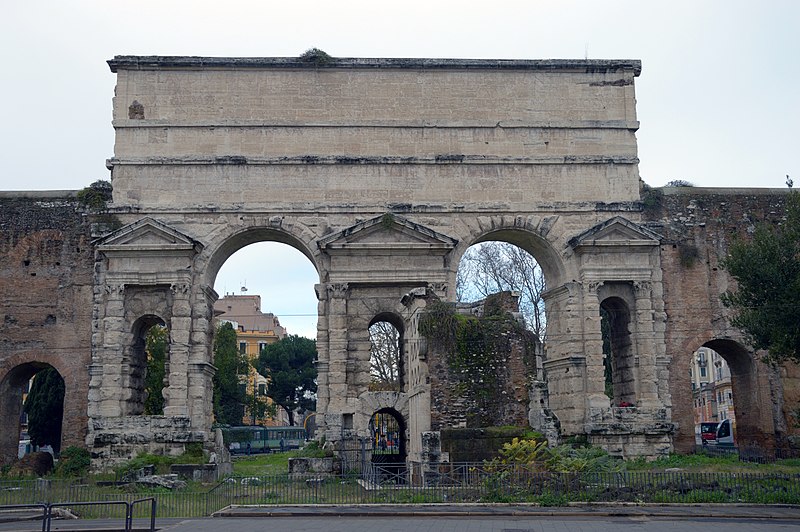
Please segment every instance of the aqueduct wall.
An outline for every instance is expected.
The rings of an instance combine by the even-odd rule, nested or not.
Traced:
[[[431,430],[431,393],[426,344],[415,330],[419,314],[433,297],[452,301],[458,261],[470,245],[487,239],[511,241],[533,254],[544,269],[547,284],[548,342],[542,366],[549,394],[549,407],[559,419],[563,434],[583,434],[617,454],[655,456],[687,443],[686,410],[673,399],[686,391],[678,375],[686,348],[716,340],[738,340],[718,314],[697,316],[706,331],[691,340],[673,327],[671,309],[681,309],[688,290],[718,310],[713,287],[725,285],[719,270],[676,269],[669,241],[683,242],[692,233],[696,246],[709,246],[694,227],[679,235],[670,218],[684,205],[664,200],[656,214],[644,210],[637,167],[634,79],[641,69],[637,61],[523,61],[338,59],[323,63],[284,58],[248,59],[125,56],[108,62],[118,78],[114,100],[115,156],[109,160],[114,191],[110,210],[122,225],[69,257],[93,271],[70,301],[47,301],[54,308],[81,309],[59,341],[82,347],[74,379],[85,398],[87,421],[69,425],[86,427],[86,441],[98,459],[111,463],[140,450],[177,453],[189,441],[207,441],[211,418],[213,284],[218,269],[233,252],[250,243],[267,240],[289,243],[305,254],[317,269],[319,379],[318,410],[328,442],[366,434],[371,414],[387,408],[403,415],[409,459],[423,458],[422,435]],[[135,385],[137,327],[141,320],[158,318],[170,329],[170,371],[164,416],[141,416],[141,392]],[[404,332],[405,386],[402,392],[369,392],[369,324],[377,316],[391,316]],[[772,390],[749,394],[761,413],[771,412],[772,423],[752,421],[756,441],[772,441],[786,421],[774,388],[779,384],[743,349],[750,390]],[[628,320],[619,332],[621,350],[619,396],[610,400],[604,393],[600,306],[621,309]],[[36,357],[8,323],[14,308],[4,300],[3,351],[0,355],[0,383],[21,364]],[[7,254],[4,287],[21,297],[17,261]],[[4,245],[38,234],[35,227],[21,237],[3,228]],[[41,292],[23,299],[37,309],[48,297]],[[50,282],[83,269],[50,271]],[[701,292],[688,285],[709,281]],[[59,215],[80,221],[74,210]],[[618,408],[623,400],[636,408]]]

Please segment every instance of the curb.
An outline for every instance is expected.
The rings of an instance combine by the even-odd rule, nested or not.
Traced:
[[[762,519],[800,520],[800,506],[792,505],[654,505],[625,503],[600,505],[589,503],[572,503],[563,507],[551,507],[508,505],[448,505],[444,506],[408,505],[352,505],[348,506],[326,505],[279,507],[240,505],[233,505],[213,513],[212,517],[236,518],[241,517],[433,517],[635,517],[700,518]]]

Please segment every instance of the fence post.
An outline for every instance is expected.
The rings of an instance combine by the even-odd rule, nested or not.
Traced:
[[[133,504],[126,501],[125,505],[126,509],[125,522],[124,529],[126,532],[130,532],[132,530],[133,508]]]

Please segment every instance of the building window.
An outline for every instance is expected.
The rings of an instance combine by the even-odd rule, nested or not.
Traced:
[[[239,350],[240,354],[246,354],[247,348],[247,343],[245,342],[240,342],[239,345]]]
[[[702,377],[706,377],[707,375],[706,368],[705,366],[701,366],[700,369],[700,376]]]
[[[266,385],[262,383],[258,385],[258,394],[261,396],[265,396],[266,394]]]
[[[267,342],[259,342],[258,345],[258,353],[260,354],[266,347],[268,345]]]

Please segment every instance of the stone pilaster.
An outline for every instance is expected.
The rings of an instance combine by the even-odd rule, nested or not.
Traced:
[[[635,319],[637,336],[636,341],[638,360],[637,399],[638,404],[645,408],[654,408],[661,405],[658,399],[658,388],[656,378],[656,352],[654,314],[652,302],[652,283],[648,281],[637,281],[633,283],[635,302]]]

